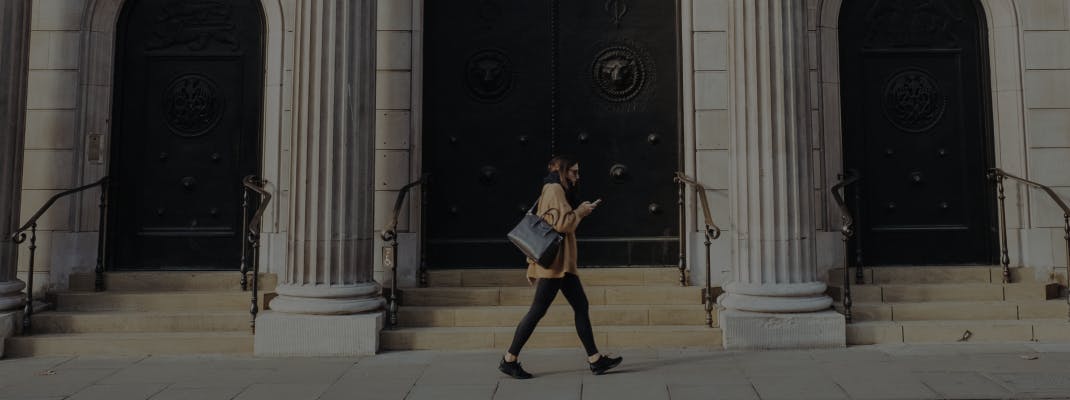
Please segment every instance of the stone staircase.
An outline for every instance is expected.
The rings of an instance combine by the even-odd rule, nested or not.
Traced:
[[[253,354],[253,336],[250,330],[250,293],[241,291],[238,272],[113,272],[106,275],[105,283],[108,290],[104,292],[92,292],[94,274],[77,274],[70,276],[71,291],[55,294],[55,311],[45,311],[33,315],[33,335],[7,338],[5,352],[11,356],[185,354],[229,353]],[[261,277],[259,304],[263,307],[263,294],[274,290],[276,280],[274,275],[266,274]]]
[[[1031,268],[1012,268],[1012,284],[1002,284],[1001,267],[975,266],[957,267],[876,267],[863,269],[865,285],[854,284],[855,269],[851,268],[852,311],[854,322],[847,326],[847,340],[849,345],[896,343],[1004,342],[1022,341],[1070,342],[1070,325],[1066,298],[1060,298],[1060,284],[1036,280]],[[842,268],[830,271],[830,282],[837,309],[841,311]]]
[[[506,349],[511,341],[516,325],[528,310],[535,290],[529,286],[522,269],[469,269],[465,270],[434,270],[429,272],[428,287],[403,289],[402,305],[399,310],[399,328],[382,331],[380,347],[384,350],[401,350]],[[701,299],[701,289],[697,287],[679,287],[679,272],[674,268],[581,268],[580,274],[590,305],[590,313],[596,341],[601,348],[610,349],[626,347],[697,347],[716,348],[721,346],[721,329],[704,327],[705,314]],[[525,348],[577,348],[581,346],[573,325],[573,312],[560,293]]]

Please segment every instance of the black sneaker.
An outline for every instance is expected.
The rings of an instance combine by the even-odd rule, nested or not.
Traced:
[[[516,379],[529,379],[534,376],[523,369],[518,361],[511,362],[507,362],[503,357],[498,368],[501,372]]]
[[[622,357],[607,357],[602,355],[598,360],[592,363],[589,363],[591,371],[595,375],[602,375],[607,371],[619,365],[622,361]]]

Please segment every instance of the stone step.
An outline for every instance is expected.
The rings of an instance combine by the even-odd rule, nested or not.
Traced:
[[[1002,283],[1002,266],[883,266],[881,267],[862,267],[864,284],[898,284],[921,283]],[[1030,267],[1011,267],[1011,283],[1041,283],[1035,276],[1035,269]],[[835,268],[828,271],[829,285],[839,286],[843,284],[843,268]],[[856,283],[856,268],[849,268],[852,283]]]
[[[892,343],[944,343],[967,342],[1013,342],[1017,341],[1054,342],[1070,342],[1070,322],[1064,319],[949,321],[880,321],[851,323],[847,325],[847,341],[849,345],[883,344]],[[962,339],[968,330],[968,338]]]
[[[44,312],[33,316],[33,334],[72,333],[137,332],[243,332],[250,331],[250,313],[241,311],[203,312],[147,312],[125,311],[105,311],[101,312]]]
[[[431,328],[405,328],[394,330],[383,330],[381,337],[381,350],[449,350],[472,349],[505,349],[511,344],[515,327],[477,327],[457,328],[433,327]],[[603,351],[624,348],[664,348],[681,347],[720,348],[722,343],[721,330],[716,328],[680,326],[595,326],[594,331],[595,341]],[[573,327],[539,326],[524,348],[580,348],[581,344]]]
[[[471,307],[400,307],[399,312],[399,325],[403,327],[515,327],[528,311],[529,306],[475,306]],[[591,323],[596,326],[617,326],[621,325],[642,326],[652,325],[669,326],[701,326],[705,324],[706,315],[703,306],[699,305],[630,305],[590,306]],[[560,304],[552,306],[540,322],[538,326],[574,326],[574,313],[568,305]],[[717,324],[717,310],[713,310],[713,324]]]
[[[135,272],[109,272],[104,274],[106,291],[240,291],[240,273],[236,271],[139,271]],[[94,291],[95,273],[75,273],[70,276],[70,291]],[[259,291],[273,291],[277,283],[277,275],[270,273],[260,273]]]
[[[248,332],[197,332],[193,333],[91,333],[69,334],[42,334],[7,338],[5,342],[5,357],[31,357],[69,355],[104,355],[111,356],[134,355],[241,354],[253,354],[253,335]]]
[[[1059,297],[1060,286],[1055,283],[1015,283],[1011,284],[989,283],[969,283],[965,284],[903,284],[851,285],[852,299],[854,303],[893,302],[967,301],[1037,300],[1047,300]],[[841,288],[833,288],[830,292],[837,301],[841,300]]]
[[[66,292],[56,294],[57,311],[183,311],[187,312],[198,311],[239,311],[248,310],[251,304],[251,293],[239,291],[187,291],[165,292]],[[265,293],[260,292],[258,303],[263,310]]]
[[[679,286],[679,270],[673,265],[672,267],[640,267],[630,268],[626,267],[612,268],[580,268],[579,275],[586,286]],[[507,269],[460,269],[432,270],[428,271],[428,287],[507,287],[512,286],[525,287],[530,286],[523,268],[509,268]]]
[[[855,321],[905,321],[928,320],[1006,320],[1029,319],[1055,319],[1067,317],[1070,309],[1065,301],[1060,299],[1041,301],[986,301],[964,302],[926,302],[904,303],[856,303],[852,305],[852,316]],[[842,304],[837,302],[836,307],[838,311],[843,312]]]
[[[534,294],[534,287],[474,287],[468,288],[432,287],[403,289],[401,305],[406,306],[511,306],[531,305]],[[701,297],[702,289],[698,287],[654,286],[586,286],[584,290],[591,305],[680,305],[684,304],[701,305],[702,301]],[[553,304],[567,304],[567,300],[560,293]]]

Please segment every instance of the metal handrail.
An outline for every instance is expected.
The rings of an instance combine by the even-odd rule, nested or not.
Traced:
[[[33,287],[36,247],[36,235],[39,218],[46,212],[61,198],[85,191],[95,187],[101,187],[101,191],[99,207],[101,211],[99,221],[97,263],[95,267],[95,291],[103,291],[103,256],[106,221],[107,195],[109,178],[105,176],[95,182],[75,188],[63,191],[52,196],[28,219],[26,223],[10,234],[10,239],[16,246],[30,240],[26,292],[26,298],[22,325],[24,334],[32,334],[33,295]]]
[[[705,278],[705,286],[702,293],[706,314],[706,323],[707,327],[713,327],[712,311],[714,306],[711,281],[711,245],[712,241],[718,239],[721,235],[721,230],[715,223],[711,214],[705,186],[690,178],[682,172],[675,172],[674,182],[681,186],[679,192],[682,199],[684,186],[691,186],[698,195],[703,213],[705,228],[704,232],[705,238],[704,243],[706,252],[705,259],[705,267],[706,271]],[[684,233],[686,226],[680,226],[681,247],[686,240]],[[681,274],[684,274],[683,270],[681,265]]]
[[[1051,187],[1009,173],[999,168],[991,168],[988,172],[988,177],[996,182],[998,192],[1000,225],[1001,261],[1003,272],[1003,283],[1010,283],[1009,262],[1009,256],[1006,221],[1004,180],[1008,178],[1041,190],[1049,196],[1063,212],[1064,238],[1066,245],[1068,267],[1070,267],[1070,207]],[[1067,303],[1070,308],[1070,290],[1068,290]],[[1070,319],[1070,309],[1068,309],[1068,319]]]
[[[398,218],[406,197],[410,189],[416,186],[424,184],[429,175],[425,174],[418,180],[409,183],[401,188],[395,201],[391,219],[387,226],[382,230],[381,237],[384,242],[389,242],[392,250],[390,254],[390,259],[384,257],[383,264],[392,270],[391,288],[388,300],[388,323],[391,328],[396,327],[398,322],[398,314],[399,302],[397,282],[398,236],[396,229],[398,224]]]
[[[843,289],[842,298],[844,309],[844,314],[846,323],[852,323],[852,305],[849,259],[849,253],[847,250],[848,242],[854,237],[855,233],[854,225],[855,219],[843,196],[840,192],[848,186],[855,184],[862,178],[860,174],[857,170],[851,169],[847,171],[847,176],[839,175],[839,181],[829,189],[840,211],[842,224],[840,230],[844,247]],[[863,267],[860,264],[856,266],[856,271],[860,273]],[[858,283],[862,283],[860,279]]]
[[[259,309],[258,301],[259,279],[259,253],[262,218],[268,204],[272,198],[271,194],[263,188],[267,181],[254,175],[248,175],[242,180],[243,201],[242,205],[243,215],[242,227],[243,225],[242,255],[240,268],[241,276],[241,285],[243,291],[247,289],[247,275],[251,263],[252,281],[250,315],[251,313],[250,326],[251,330],[255,335],[256,319]],[[259,197],[256,210],[250,219],[248,212],[249,201],[249,191],[255,192]],[[249,250],[249,255],[251,262],[247,264],[247,243]]]

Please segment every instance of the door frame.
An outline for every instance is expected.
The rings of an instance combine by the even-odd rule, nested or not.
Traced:
[[[114,169],[119,167],[124,154],[120,151],[122,140],[122,110],[124,92],[123,61],[126,49],[123,45],[125,38],[124,24],[129,18],[132,0],[114,0],[118,2],[114,20],[113,51],[110,55],[112,65],[111,72],[111,86],[109,90],[108,125],[107,164],[103,169],[104,174],[112,177]],[[261,27],[258,33],[260,52],[258,69],[261,73],[258,80],[261,84],[256,86],[259,90],[259,101],[255,102],[257,110],[255,132],[250,139],[256,142],[247,150],[254,159],[250,162],[255,166],[255,174],[262,177],[265,170],[265,144],[267,136],[265,130],[268,105],[279,107],[269,96],[270,91],[268,61],[270,54],[269,16],[266,8],[261,0],[246,0],[257,5],[255,9]],[[116,238],[119,233],[114,227],[119,215],[112,210],[122,184],[108,186],[108,209],[105,215],[107,228],[104,240],[104,265],[106,271],[133,271],[138,270],[153,271],[188,270],[229,271],[229,269],[206,269],[194,266],[190,267],[149,267],[119,268],[116,264],[114,246],[118,245]],[[243,233],[239,232],[239,239],[244,245]],[[263,219],[267,220],[269,212],[265,212]],[[274,215],[279,215],[276,207]],[[239,270],[237,264],[233,270]],[[235,182],[236,187],[242,183]]]
[[[988,3],[993,0],[971,0],[974,4],[978,29],[975,39],[978,46],[978,57],[981,61],[978,72],[980,93],[984,94],[979,100],[979,106],[985,115],[980,120],[984,168],[986,170],[997,166],[997,147],[995,123],[1002,108],[996,109],[993,99],[997,94],[992,83],[995,78],[990,48],[998,43],[992,34]],[[826,6],[826,17],[829,8],[835,7],[835,25],[828,27],[822,24],[820,29],[834,31],[834,35],[826,35],[821,45],[831,45],[831,51],[822,51],[822,61],[834,65],[834,71],[821,71],[826,74],[834,72],[835,86],[831,87],[822,82],[821,88],[823,100],[835,96],[835,101],[830,101],[823,104],[826,119],[832,111],[838,120],[825,122],[838,124],[835,141],[835,147],[825,147],[833,150],[826,153],[826,160],[830,159],[829,152],[838,151],[834,158],[837,163],[827,165],[840,165],[840,171],[847,171],[847,159],[844,155],[848,151],[845,128],[847,117],[842,104],[844,89],[840,84],[843,80],[840,62],[840,34],[839,29],[845,17],[841,12],[846,3],[838,0],[821,0]],[[994,265],[999,262],[999,225],[995,183],[986,178],[984,188],[985,198],[979,202],[986,217],[985,248],[987,255],[986,265]],[[856,256],[857,246],[852,244],[845,249],[849,256],[847,260],[848,266],[858,267],[858,260]],[[842,174],[830,168],[825,174]],[[838,211],[828,213],[829,218],[840,215]],[[863,253],[862,264],[872,266],[867,261]],[[825,202],[826,207],[837,207],[831,202]],[[830,141],[830,135],[826,135],[826,146]],[[835,183],[837,178],[828,180]],[[852,243],[858,240],[857,235]],[[825,20],[821,23],[826,23],[831,21]]]

